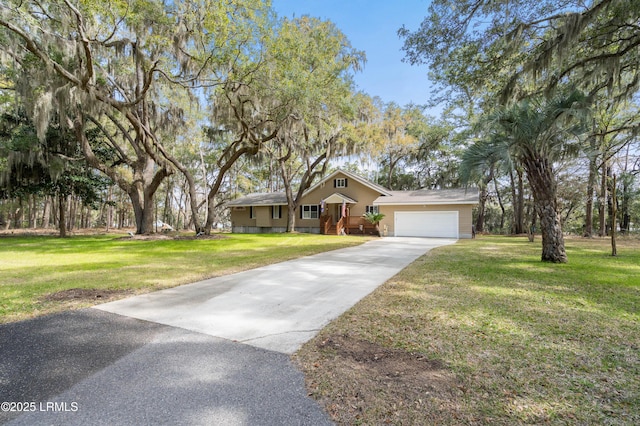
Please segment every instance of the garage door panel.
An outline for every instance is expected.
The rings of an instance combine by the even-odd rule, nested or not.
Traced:
[[[442,211],[432,212],[396,212],[394,220],[394,236],[401,236],[426,237],[447,238],[458,238],[458,211]]]

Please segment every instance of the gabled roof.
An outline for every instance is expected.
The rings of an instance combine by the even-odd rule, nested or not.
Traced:
[[[232,207],[249,206],[260,206],[287,205],[287,200],[286,193],[282,192],[276,193],[253,193],[228,202],[225,204]]]
[[[392,191],[345,170],[338,169],[304,192],[305,196],[332,179],[341,174],[379,193],[379,197],[373,201],[374,205],[433,205],[456,204],[479,204],[479,192],[477,188],[432,190],[398,191]],[[225,204],[230,207],[264,206],[287,205],[287,198],[284,192],[276,193],[252,193]],[[343,194],[337,192],[326,198],[332,203],[345,201],[351,205],[358,202]]]
[[[349,178],[354,180],[365,186],[370,188],[375,191],[380,193],[382,195],[390,195],[391,191],[381,186],[371,182],[357,175],[347,171],[340,169],[337,170],[321,180],[321,181],[311,187],[304,192],[304,195],[306,195],[319,187],[324,183],[334,178],[339,174],[343,174]]]
[[[352,204],[356,204],[357,200],[352,199],[352,198],[338,192],[336,192],[331,195],[323,200],[325,203],[336,204],[344,202]]]
[[[479,200],[479,192],[477,188],[468,188],[466,189],[453,189],[431,190],[401,191],[389,191],[391,195],[378,197],[374,202],[374,205],[415,205],[413,204],[426,205],[457,204],[478,204]]]

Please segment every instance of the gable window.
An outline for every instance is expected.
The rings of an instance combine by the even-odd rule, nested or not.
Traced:
[[[282,206],[280,205],[276,206],[272,206],[272,219],[281,219],[282,217]]]
[[[304,219],[318,219],[319,217],[319,206],[317,205],[302,205],[301,208],[301,218]]]
[[[376,214],[379,213],[378,206],[370,205],[372,206],[366,206],[366,213],[372,213]]]
[[[335,179],[334,180],[334,188],[346,188],[347,186],[347,179],[345,178],[337,178]]]

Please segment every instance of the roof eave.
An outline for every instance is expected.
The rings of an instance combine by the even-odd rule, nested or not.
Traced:
[[[265,206],[285,206],[288,204],[286,203],[239,203],[235,204],[227,203],[226,206],[229,207],[249,207],[254,206],[252,207]]]
[[[478,201],[435,201],[437,202],[431,201],[423,201],[401,202],[395,202],[391,201],[387,202],[382,202],[374,201],[372,205],[473,205],[478,204]]]
[[[368,187],[373,190],[378,192],[383,195],[388,196],[393,195],[388,190],[361,177],[350,172],[341,169],[337,169],[337,170],[321,180],[316,184],[304,191],[303,195],[306,196],[307,195],[331,179],[339,173],[343,174],[350,178],[354,179],[360,183]]]

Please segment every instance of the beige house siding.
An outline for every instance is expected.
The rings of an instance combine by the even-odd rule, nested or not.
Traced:
[[[241,226],[256,226],[256,220],[250,218],[250,207],[233,207],[231,210],[231,215],[232,227]]]
[[[236,207],[232,208],[231,213],[232,227],[246,227],[251,228],[255,227],[262,228],[279,228],[284,227],[286,230],[287,222],[287,207],[282,205],[282,218],[278,219],[272,219],[272,206],[253,206],[255,218],[253,220],[250,216],[251,207]]]
[[[256,226],[261,227],[267,227],[271,226],[272,208],[271,206],[260,206],[258,207],[254,207],[255,215]]]
[[[319,219],[310,220],[300,218],[301,205],[319,205],[323,199],[326,199],[334,193],[338,193],[357,201],[356,205],[347,204],[350,216],[362,216],[366,211],[366,206],[372,206],[374,200],[378,198],[381,194],[373,189],[339,172],[331,179],[321,184],[313,191],[302,198],[300,205],[297,210],[296,227],[320,227]],[[341,207],[341,203],[325,205],[325,214],[332,215],[334,223],[336,219],[336,214],[339,214]],[[339,188],[334,187],[334,179],[347,179],[347,187]]]
[[[379,212],[385,215],[384,219],[380,222],[380,228],[383,235],[394,236],[394,222],[395,212],[418,212],[441,211],[458,211],[459,238],[472,238],[472,205],[454,205],[448,204],[446,205],[435,205],[431,206],[419,205],[383,205],[379,206]]]

